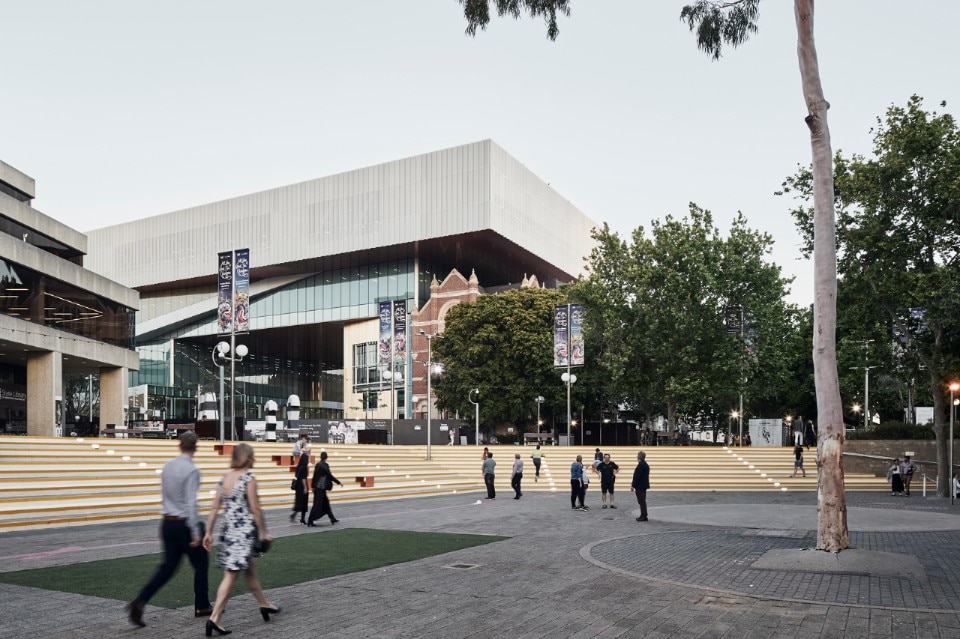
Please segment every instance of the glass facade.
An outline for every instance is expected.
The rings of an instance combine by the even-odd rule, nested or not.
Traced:
[[[0,257],[0,312],[23,320],[69,332],[87,338],[124,348],[133,348],[134,326],[134,312],[129,308]]]

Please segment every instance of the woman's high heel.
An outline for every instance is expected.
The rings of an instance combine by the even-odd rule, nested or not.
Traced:
[[[260,612],[265,622],[270,622],[270,614],[278,614],[283,610],[279,605],[274,607],[260,607]]]
[[[216,623],[211,620],[207,620],[206,625],[205,633],[207,637],[211,637],[215,630],[219,635],[227,635],[232,633],[232,631],[223,628]]]

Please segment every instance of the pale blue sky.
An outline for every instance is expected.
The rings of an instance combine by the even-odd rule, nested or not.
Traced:
[[[785,177],[811,158],[796,58],[792,2],[763,0],[758,35],[716,63],[700,52],[678,16],[684,0],[574,0],[572,16],[561,21],[558,41],[548,42],[541,21],[495,19],[487,31],[469,39],[457,0],[282,0],[273,2],[245,0],[0,0],[4,35],[0,42],[4,71],[0,107],[0,158],[38,179],[37,208],[82,231],[486,138],[497,142],[594,219],[624,233],[667,214],[683,215],[691,200],[712,211],[724,228],[737,210],[777,240],[772,258],[797,279],[791,301],[812,302],[811,263],[798,261],[798,240],[784,199],[772,196]],[[955,31],[960,24],[958,0],[845,0],[818,3],[816,33],[834,148],[865,153],[870,150],[870,128],[891,102],[901,104],[915,92],[933,109],[946,99],[951,113],[960,105]]]

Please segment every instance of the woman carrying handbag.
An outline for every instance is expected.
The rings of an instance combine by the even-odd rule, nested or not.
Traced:
[[[281,613],[281,608],[270,603],[263,592],[257,576],[254,559],[255,546],[268,546],[272,538],[267,532],[263,513],[259,502],[256,479],[251,470],[255,461],[253,448],[249,444],[241,443],[232,448],[231,468],[220,481],[211,508],[202,545],[209,551],[213,544],[212,534],[221,504],[224,506],[224,519],[220,539],[218,557],[219,564],[224,568],[224,575],[217,592],[216,602],[210,618],[206,623],[206,636],[210,637],[215,631],[219,636],[232,633],[221,626],[221,618],[235,582],[240,572],[244,573],[248,588],[260,605],[260,612],[265,622],[270,620],[270,615]]]

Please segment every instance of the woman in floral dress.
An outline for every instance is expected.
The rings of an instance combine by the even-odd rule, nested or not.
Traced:
[[[224,569],[224,575],[218,590],[213,611],[206,625],[206,636],[211,636],[214,631],[221,635],[230,634],[220,624],[222,614],[239,573],[243,570],[249,590],[259,603],[261,615],[265,621],[269,621],[270,615],[279,613],[281,609],[268,601],[263,592],[257,576],[253,555],[253,546],[258,536],[268,541],[273,538],[267,534],[263,513],[259,502],[256,479],[251,470],[254,464],[254,450],[249,444],[241,443],[233,448],[230,471],[226,473],[219,483],[208,519],[203,545],[209,551],[213,544],[212,533],[221,504],[225,507],[219,546],[219,563]]]

